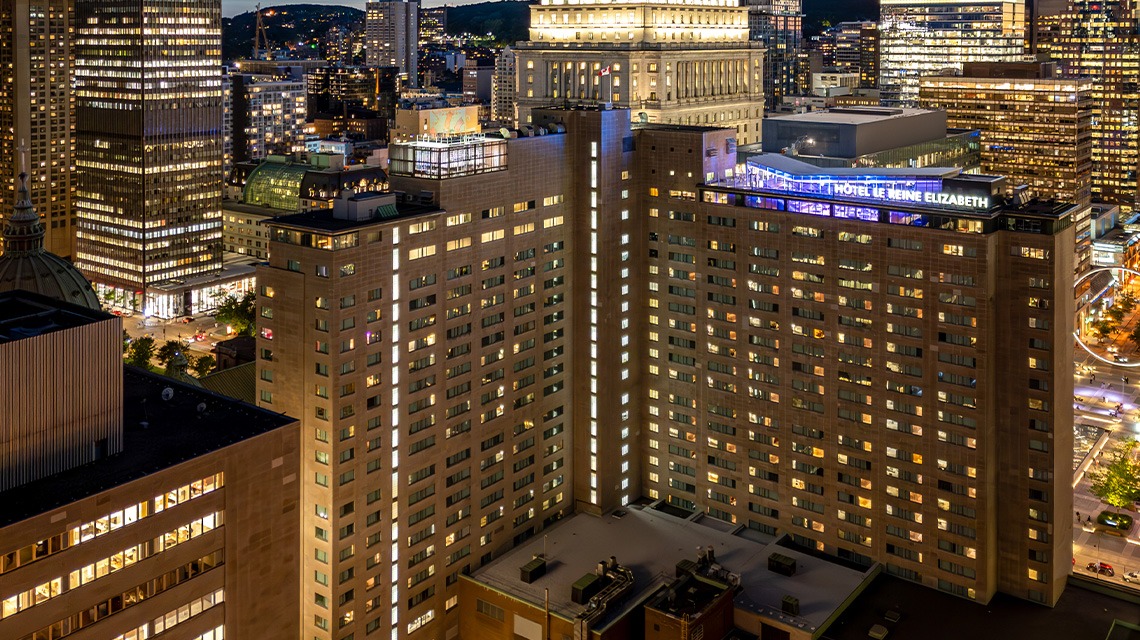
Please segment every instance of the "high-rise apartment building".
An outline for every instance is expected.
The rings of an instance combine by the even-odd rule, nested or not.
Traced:
[[[979,130],[983,173],[1006,176],[1011,186],[1026,185],[1038,199],[1088,204],[1091,196],[1092,150],[1092,82],[1086,79],[1064,79],[1056,77],[1054,63],[1025,62],[1021,63],[964,63],[961,75],[927,76],[920,79],[919,104],[924,108],[946,111],[948,128]]]
[[[799,57],[802,47],[802,23],[803,17],[802,0],[747,0],[749,35],[750,40],[761,42],[765,47],[763,84],[766,106],[770,111],[776,107],[784,96],[798,95],[800,91],[797,80]]]
[[[897,575],[981,602],[1000,591],[1051,604],[1063,588],[1071,542],[1067,528],[1050,526],[1071,516],[1069,469],[1072,248],[1072,205],[1006,200],[1004,178],[965,175],[956,169],[823,169],[777,154],[738,165],[731,129],[631,123],[629,112],[602,106],[535,109],[532,135],[440,137],[391,145],[390,182],[395,194],[346,194],[329,210],[270,220],[270,261],[259,270],[259,399],[263,406],[301,417],[303,433],[303,615],[309,636],[342,638],[363,628],[399,637],[446,636],[458,629],[457,576],[481,566],[573,510],[601,515],[644,496],[769,534],[788,532],[797,544],[862,563],[881,562]]]
[[[447,15],[447,6],[438,6],[436,7],[421,7],[419,13],[419,41],[427,44],[441,44],[446,37]]]
[[[74,63],[73,44],[75,21],[75,0],[48,0],[42,3],[23,0],[1,0],[0,5],[0,68],[5,76],[0,85],[0,202],[9,203],[15,199],[19,173],[28,172],[30,200],[43,219],[46,233],[44,240],[47,250],[65,258],[75,256],[76,219],[73,207],[74,189],[74,146],[75,106],[71,78]],[[26,148],[27,167],[21,168],[21,154],[16,151],[21,147]]]
[[[122,367],[122,322],[113,315],[22,291],[0,293],[0,375],[23,384],[3,386],[0,436],[8,444],[0,456],[0,638],[19,640],[92,636],[128,640],[141,640],[158,634],[206,640],[245,637],[298,637],[299,542],[299,427],[296,419],[273,414],[143,370]]]
[[[221,67],[220,0],[79,0],[76,5],[75,74],[76,116],[76,166],[79,172],[75,201],[79,220],[77,264],[105,296],[109,293],[123,300],[123,306],[166,317],[207,310],[214,304],[213,295],[204,291],[208,279],[221,273],[221,216],[223,99]]]
[[[1100,2],[1074,0],[1053,24],[1053,28],[1038,33],[1038,50],[1057,60],[1062,74],[1068,77],[1087,79],[1093,83],[1091,94],[1093,113],[1092,152],[1092,192],[1094,201],[1117,205],[1126,212],[1137,208],[1137,178],[1140,173],[1140,130],[1137,126],[1135,113],[1140,106],[1140,20],[1135,16],[1136,7],[1131,0]]]
[[[834,39],[831,58],[824,61],[825,65],[841,67],[858,72],[860,76],[860,88],[874,88],[878,87],[879,69],[879,24],[869,21],[841,22],[829,31]]]
[[[230,103],[226,106],[232,114],[233,163],[262,159],[271,154],[288,154],[305,150],[304,127],[307,110],[306,86],[304,82],[288,80],[276,80],[269,76],[246,74],[229,74],[229,80],[231,84]]]
[[[948,2],[930,2],[923,0],[882,0],[880,15],[880,72],[879,83],[884,104],[894,106],[916,106],[919,77],[959,69],[964,62],[1018,61],[1025,51],[1026,23],[1025,0],[1000,0],[988,3],[959,0]]]
[[[504,47],[495,58],[492,85],[491,119],[503,126],[513,126],[515,122],[516,86],[516,69],[515,52],[509,47]]]
[[[690,125],[709,125],[734,128],[740,144],[758,141],[764,91],[763,45],[749,40],[748,10],[727,0],[697,0],[651,8],[638,2],[607,2],[588,0],[571,6],[546,0],[531,7],[530,40],[516,44],[518,124],[532,124],[532,109],[581,101],[603,102],[629,109],[634,121]]]
[[[370,0],[366,3],[365,30],[365,46],[366,64],[371,67],[396,66],[407,76],[407,86],[418,87],[419,0]]]

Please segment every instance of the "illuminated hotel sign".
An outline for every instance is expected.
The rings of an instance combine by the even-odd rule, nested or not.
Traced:
[[[923,190],[894,188],[882,186],[872,186],[849,182],[835,182],[832,188],[833,195],[894,202],[945,206],[986,211],[990,208],[990,200],[988,196],[972,195]]]
[[[858,199],[881,205],[912,205],[980,212],[987,212],[992,208],[991,195],[984,189],[945,190],[942,176],[918,175],[887,175],[874,173],[842,175],[792,172],[751,161],[739,166],[732,180],[734,186],[751,190],[778,191],[791,195]]]

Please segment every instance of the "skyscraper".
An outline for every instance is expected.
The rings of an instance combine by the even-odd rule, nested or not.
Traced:
[[[495,65],[492,83],[492,95],[491,116],[492,120],[505,126],[513,126],[515,122],[516,86],[516,59],[515,52],[509,47],[504,47],[495,58]]]
[[[1026,185],[1037,198],[1084,204],[1091,202],[1092,142],[1092,82],[1085,79],[1063,79],[1057,77],[1054,63],[1026,62],[1022,63],[964,63],[961,75],[926,76],[920,79],[920,107],[946,111],[948,128],[980,130],[982,173],[1007,176],[1011,186]]]
[[[1126,212],[1137,208],[1137,181],[1140,169],[1140,128],[1136,122],[1140,111],[1140,22],[1135,15],[1136,7],[1131,0],[1090,1],[1073,0],[1050,29],[1039,32],[1038,49],[1058,61],[1062,73],[1069,77],[1089,79],[1093,84],[1091,93],[1093,112],[1092,151],[1092,189],[1094,201],[1118,205]]]
[[[634,121],[690,125],[707,125],[734,128],[740,144],[758,141],[764,92],[763,45],[749,40],[748,10],[723,0],[694,0],[651,9],[638,2],[608,2],[588,0],[571,5],[546,0],[531,7],[530,40],[516,45],[518,124],[531,124],[532,109],[581,101],[604,102],[630,109]]]
[[[220,0],[78,0],[75,47],[76,165],[80,174],[75,198],[79,221],[77,264],[102,292],[122,299],[125,307],[166,317],[213,308],[212,296],[179,283],[221,272],[221,199],[223,148],[223,118],[221,65]]]
[[[1026,32],[1025,0],[1000,0],[988,3],[969,0],[956,0],[949,2],[932,2],[924,0],[882,0],[880,18],[880,87],[884,104],[892,106],[915,106],[920,76],[961,68],[963,62],[1017,61],[1024,52]]]
[[[780,102],[782,97],[799,94],[797,78],[800,52],[802,48],[802,27],[803,13],[801,0],[747,0],[749,33],[749,39],[763,43],[765,48],[764,69],[764,94],[767,108],[772,111]]]
[[[838,23],[831,31],[834,42],[831,61],[825,60],[825,65],[832,65],[856,71],[860,74],[860,88],[877,88],[879,79],[879,25],[872,21]]]
[[[417,87],[418,81],[419,0],[371,0],[366,3],[365,30],[365,46],[366,62],[369,67],[396,66],[407,76],[407,86]]]
[[[75,186],[74,169],[74,99],[71,81],[73,63],[74,0],[47,0],[43,2],[24,0],[0,0],[0,67],[6,77],[0,84],[0,202],[12,203],[18,184],[17,176],[21,171],[17,149],[21,144],[28,148],[28,186],[32,204],[44,219],[45,233],[44,244],[48,251],[69,259],[74,255],[76,218],[72,209]]]

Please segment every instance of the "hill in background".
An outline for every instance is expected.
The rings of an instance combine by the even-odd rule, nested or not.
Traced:
[[[315,38],[324,38],[328,30],[335,26],[350,28],[363,28],[364,12],[358,9],[344,6],[307,4],[292,4],[262,9],[262,18],[271,47],[279,48],[286,44],[311,47]],[[247,12],[222,20],[223,60],[228,61],[249,57],[252,51],[256,22],[255,12]],[[310,57],[319,57],[318,49],[314,49]]]
[[[323,37],[330,27],[337,26],[362,28],[364,13],[358,9],[335,5],[294,4],[263,9],[263,17],[271,43],[275,48],[287,43],[309,46],[313,38]],[[495,34],[497,43],[508,44],[528,39],[529,9],[533,2],[526,0],[505,0],[449,7],[447,30],[449,34]],[[804,0],[804,37],[817,34],[828,24],[861,19],[878,20],[878,0]],[[223,19],[223,59],[227,61],[248,56],[252,48],[256,20],[254,12],[249,12]]]

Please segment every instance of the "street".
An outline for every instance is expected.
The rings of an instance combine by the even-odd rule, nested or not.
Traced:
[[[1074,424],[1099,428],[1097,437],[1088,439],[1086,456],[1075,458],[1074,478],[1074,511],[1071,522],[1074,529],[1074,572],[1140,590],[1140,584],[1127,583],[1121,578],[1126,572],[1140,571],[1140,535],[1136,532],[1140,525],[1135,524],[1126,537],[1097,531],[1096,516],[1104,511],[1113,509],[1091,494],[1088,472],[1109,456],[1116,445],[1131,438],[1140,438],[1140,383],[1140,370],[1107,364],[1096,359],[1078,345],[1075,355],[1074,406]],[[1105,562],[1113,566],[1114,577],[1086,570],[1087,564]]]

